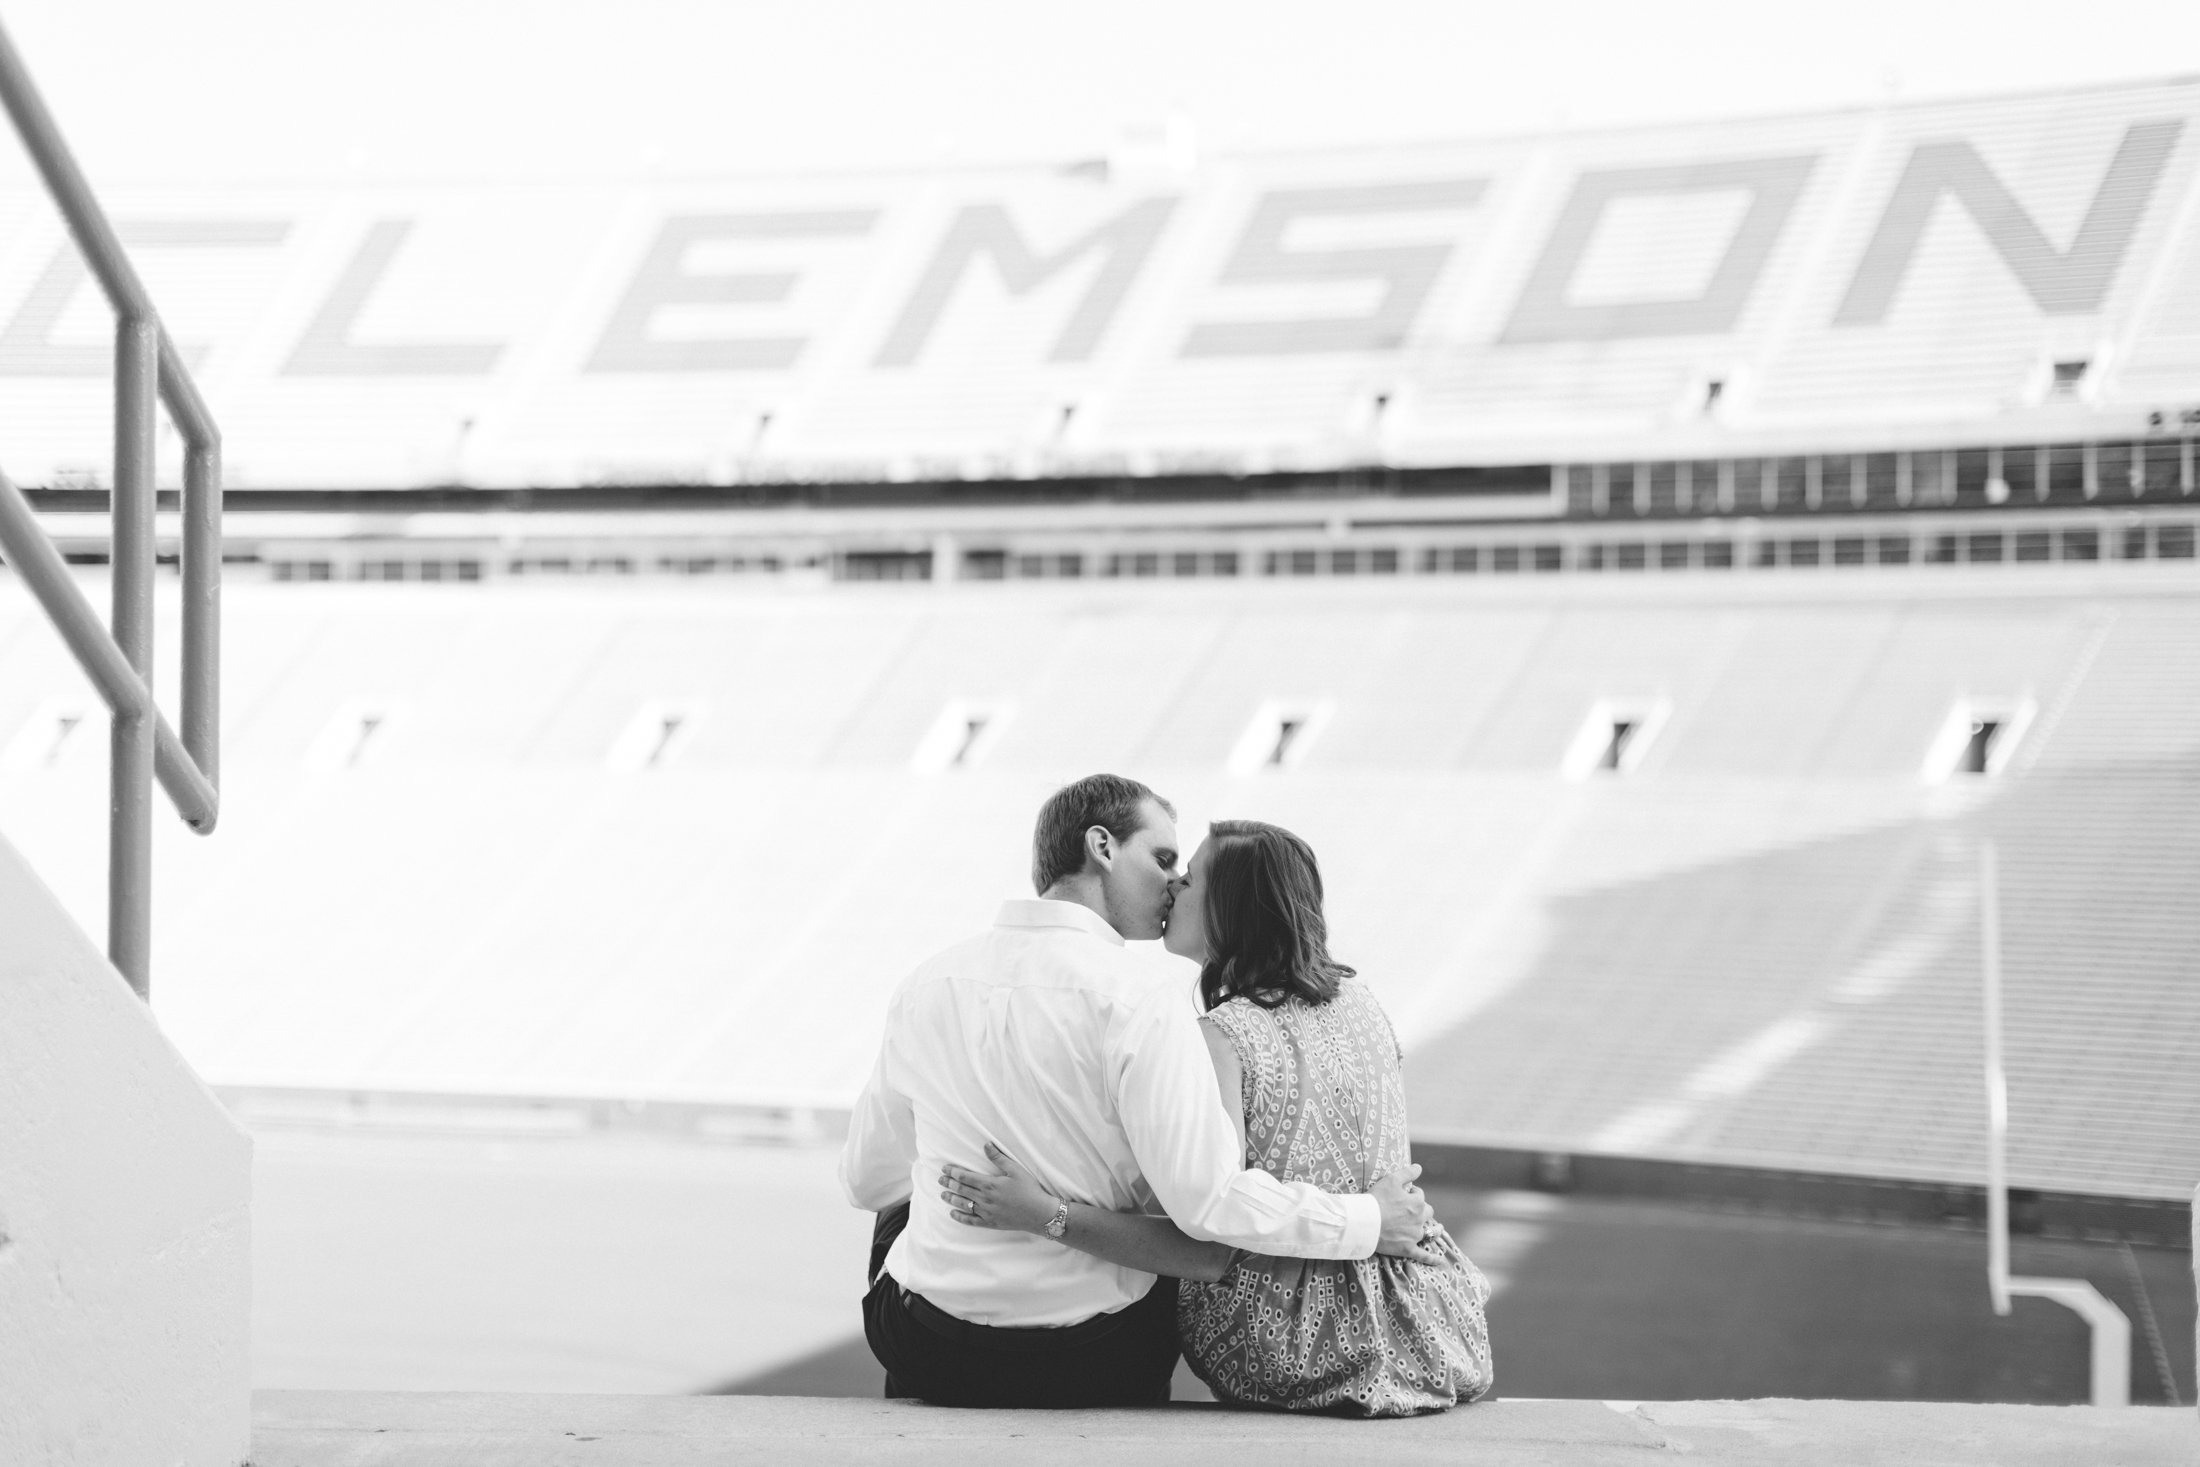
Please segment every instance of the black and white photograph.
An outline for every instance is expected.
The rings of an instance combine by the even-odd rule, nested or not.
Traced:
[[[2172,0],[1442,3],[564,0],[0,0],[0,1467],[700,1467],[704,1464],[1621,1467],[1677,1452],[1710,1467],[2191,1467],[2200,1426],[2200,8]]]

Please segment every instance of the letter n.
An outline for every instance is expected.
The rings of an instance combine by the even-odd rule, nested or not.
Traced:
[[[2058,250],[1968,141],[1923,142],[1915,148],[1832,321],[1836,326],[1871,325],[1885,320],[1944,193],[1956,199],[2042,312],[2052,315],[2093,313],[2103,303],[2183,126],[2181,118],[2131,124],[2067,249]]]

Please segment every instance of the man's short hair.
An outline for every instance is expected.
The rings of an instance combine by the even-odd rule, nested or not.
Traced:
[[[1174,819],[1174,807],[1141,782],[1107,773],[1081,778],[1054,793],[1040,809],[1034,833],[1032,877],[1035,891],[1043,893],[1058,881],[1081,872],[1086,858],[1085,833],[1095,826],[1105,827],[1118,842],[1127,842],[1142,826],[1142,805],[1151,799]]]

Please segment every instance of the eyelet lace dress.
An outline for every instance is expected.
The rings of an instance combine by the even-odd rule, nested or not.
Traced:
[[[1183,1354],[1194,1371],[1223,1401],[1362,1416],[1399,1416],[1443,1409],[1487,1393],[1494,1376],[1485,1315],[1489,1284],[1439,1224],[1427,1242],[1444,1263],[1427,1265],[1380,1255],[1350,1262],[1239,1254],[1230,1272],[1213,1285],[1187,1280],[1179,1286],[1178,1322]],[[1354,1193],[1410,1163],[1401,1055],[1387,1017],[1364,982],[1348,977],[1332,1001],[1313,1007],[1294,997],[1272,1011],[1240,996],[1207,1015],[1229,1036],[1242,1066],[1248,1166],[1334,1193]]]

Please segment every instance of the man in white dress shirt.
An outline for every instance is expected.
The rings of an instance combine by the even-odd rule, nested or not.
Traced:
[[[1162,935],[1178,858],[1173,808],[1137,781],[1098,774],[1059,790],[1041,810],[1034,841],[1034,900],[1005,901],[994,928],[923,963],[893,994],[880,1056],[853,1114],[840,1173],[850,1203],[880,1214],[865,1334],[887,1373],[886,1394],[968,1406],[1095,1406],[1165,1402],[1177,1355],[1173,1281],[1106,1262],[1036,1234],[959,1226],[934,1182],[947,1162],[985,1171],[988,1141],[1025,1163],[1053,1195],[1112,1210],[1164,1211],[1185,1234],[1271,1255],[1337,1259],[1382,1252],[1413,1256],[1430,1212],[1407,1176],[1383,1178],[1368,1195],[1335,1195],[1244,1168],[1238,1131],[1223,1108],[1190,993],[1123,946]]]

